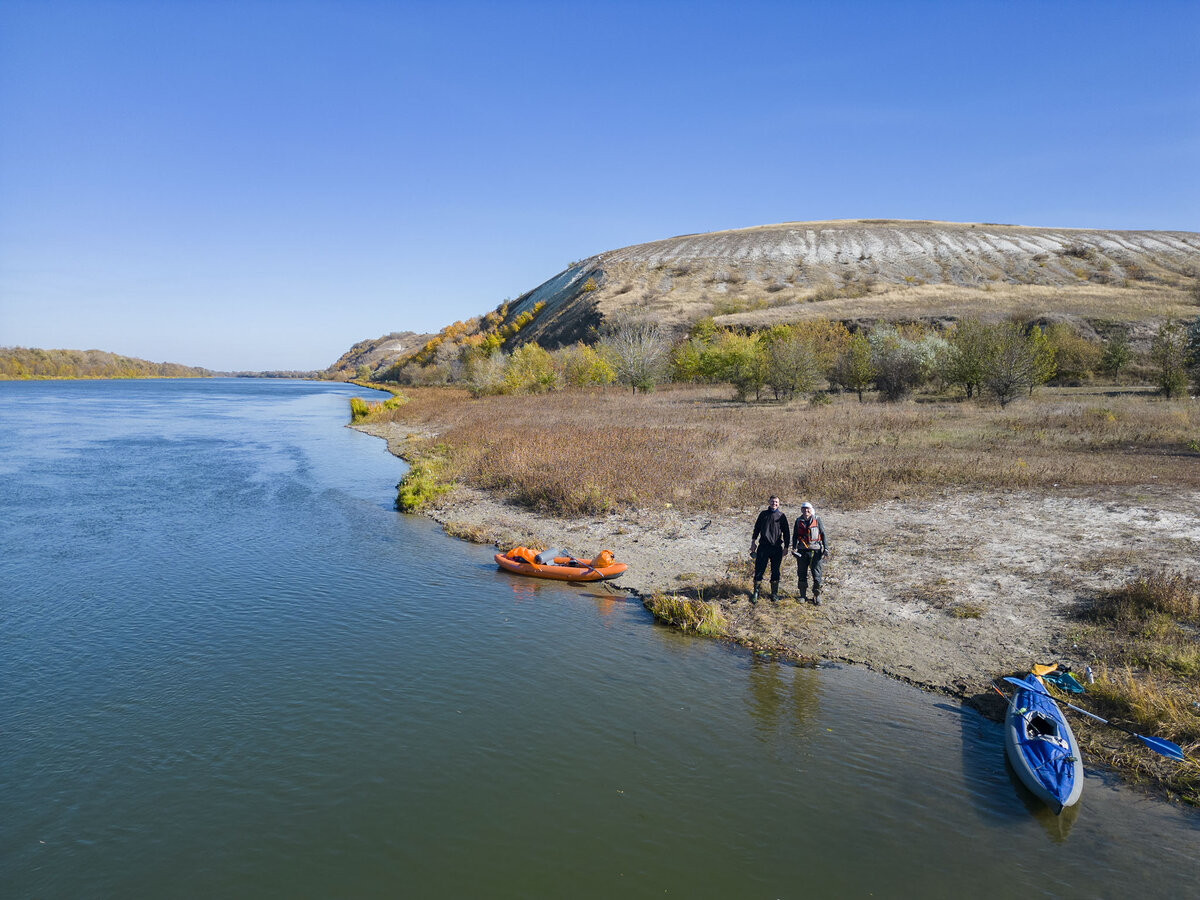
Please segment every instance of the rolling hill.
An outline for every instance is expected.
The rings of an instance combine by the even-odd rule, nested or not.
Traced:
[[[521,342],[533,340],[549,348],[586,338],[605,321],[620,316],[651,317],[670,329],[682,330],[706,315],[723,324],[756,327],[820,316],[847,321],[956,319],[968,315],[997,318],[1015,314],[1092,321],[1140,322],[1196,314],[1196,288],[1200,271],[1200,234],[1192,232],[1091,230],[899,220],[845,220],[828,222],[788,223],[677,237],[604,252],[572,265],[510,304],[510,316],[542,306],[534,321],[520,332]]]
[[[972,315],[986,321],[1016,316],[1024,321],[1068,321],[1083,337],[1096,337],[1119,324],[1134,345],[1146,343],[1164,318],[1193,318],[1200,303],[1200,232],[1132,231],[1032,227],[1000,224],[867,219],[787,223],[675,237],[603,252],[573,264],[467,328],[499,335],[508,349],[533,341],[550,350],[580,340],[592,342],[606,323],[624,317],[654,320],[676,336],[709,315],[720,325],[759,328],[820,317],[855,325],[916,320],[940,326]],[[402,332],[358,343],[328,370],[334,377],[351,377],[361,364],[376,372],[417,355],[432,359],[440,337]]]

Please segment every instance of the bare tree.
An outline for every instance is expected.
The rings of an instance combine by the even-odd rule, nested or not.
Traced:
[[[663,380],[669,356],[669,341],[657,323],[643,320],[622,319],[615,322],[607,329],[601,341],[602,352],[608,357],[621,383],[630,385],[635,395],[639,389],[645,392],[651,390]]]
[[[1030,390],[1038,381],[1038,361],[1034,344],[1017,323],[1009,322],[994,326],[983,376],[983,387],[998,399],[1002,407],[1024,391]]]

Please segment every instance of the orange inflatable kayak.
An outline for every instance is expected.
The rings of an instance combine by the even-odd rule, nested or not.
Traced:
[[[605,581],[619,576],[627,570],[627,564],[615,562],[611,551],[603,551],[591,560],[583,560],[568,556],[555,556],[552,561],[544,554],[540,555],[524,547],[517,547],[505,553],[496,553],[494,559],[500,567],[518,574],[564,581],[581,582]],[[540,557],[544,562],[537,562]]]

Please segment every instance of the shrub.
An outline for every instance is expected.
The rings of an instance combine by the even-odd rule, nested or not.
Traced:
[[[771,387],[777,399],[791,399],[798,393],[806,393],[815,390],[820,373],[815,351],[810,341],[793,329],[783,328],[770,330],[766,336],[764,377],[767,385]]]
[[[369,402],[361,398],[355,397],[350,398],[351,424],[378,417],[382,412],[395,410],[405,402],[404,396],[394,394],[382,402]]]
[[[1054,382],[1058,384],[1076,384],[1089,381],[1101,364],[1102,349],[1097,344],[1082,337],[1065,323],[1057,322],[1049,325],[1044,332],[1048,347],[1052,350],[1054,363]]]
[[[1092,248],[1085,245],[1073,244],[1067,246],[1061,251],[1062,255],[1080,259],[1089,260],[1095,259],[1096,251]]]
[[[403,512],[415,512],[425,507],[450,490],[451,485],[444,480],[446,448],[439,446],[433,448],[428,455],[413,458],[409,469],[397,485],[396,508]]]
[[[699,337],[693,336],[684,340],[672,350],[670,358],[670,367],[671,379],[676,382],[699,383],[707,379],[705,368],[705,352],[708,346],[707,341]]]
[[[1157,572],[1135,578],[1118,588],[1101,595],[1092,606],[1091,615],[1095,620],[1112,622],[1131,621],[1145,621],[1157,615],[1164,615],[1177,620],[1200,625],[1200,579],[1180,574],[1173,574],[1162,570]]]
[[[1178,322],[1169,319],[1159,329],[1151,345],[1150,358],[1155,370],[1156,382],[1162,394],[1168,398],[1179,396],[1185,393],[1188,380],[1188,336]]]
[[[561,383],[571,387],[606,386],[612,384],[616,379],[616,373],[611,363],[596,349],[582,343],[561,348],[551,354]]]
[[[1196,317],[1189,325],[1187,331],[1187,363],[1191,376],[1194,390],[1200,395],[1200,317]]]
[[[622,320],[613,324],[601,340],[601,351],[610,363],[619,381],[630,386],[635,395],[639,389],[645,392],[652,390],[664,377],[669,357],[669,347],[666,337],[657,323],[646,321]]]
[[[734,388],[736,399],[745,401],[752,392],[756,399],[760,399],[762,389],[766,383],[767,360],[764,348],[757,335],[728,331],[719,334],[705,352],[703,366],[705,370],[713,380],[728,383]]]
[[[918,344],[902,336],[896,329],[889,326],[882,326],[872,331],[868,339],[872,350],[872,364],[875,370],[875,385],[886,400],[894,401],[905,397],[925,380],[926,374],[924,355]]]
[[[479,354],[470,354],[465,363],[463,379],[466,387],[473,397],[502,393],[504,376],[508,361],[508,355],[498,351],[489,355]]]
[[[845,351],[838,357],[831,374],[831,381],[846,390],[855,392],[861,403],[863,399],[863,394],[873,383],[878,373],[875,367],[869,342],[867,336],[860,332],[851,339]]]
[[[541,393],[554,389],[558,383],[558,377],[551,354],[539,345],[531,342],[515,349],[505,364],[502,386],[505,393]]]
[[[1102,371],[1115,380],[1119,380],[1120,372],[1128,365],[1132,358],[1132,352],[1129,346],[1127,335],[1120,330],[1103,343],[1100,365]]]

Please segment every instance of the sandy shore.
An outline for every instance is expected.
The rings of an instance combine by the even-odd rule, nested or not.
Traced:
[[[1200,494],[1150,486],[1094,496],[1071,492],[954,494],[917,501],[887,502],[859,510],[818,509],[834,552],[827,563],[827,587],[820,608],[795,600],[796,567],[785,560],[782,603],[750,605],[745,597],[719,601],[734,640],[792,656],[853,662],[922,687],[968,698],[983,695],[995,674],[1028,669],[1033,662],[1065,661],[1080,671],[1089,660],[1071,642],[1072,612],[1079,601],[1138,572],[1165,568],[1200,577]],[[745,579],[751,528],[766,498],[724,515],[694,515],[663,507],[587,520],[570,520],[534,514],[468,488],[459,487],[429,514],[453,532],[506,547],[518,544],[557,546],[583,557],[608,548],[631,568],[617,584],[642,595],[735,576]],[[390,423],[355,427],[388,440],[389,449],[399,454],[406,431]],[[783,497],[782,508],[794,519],[806,497]]]

